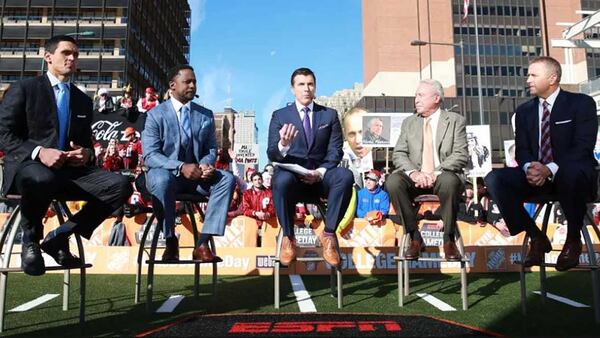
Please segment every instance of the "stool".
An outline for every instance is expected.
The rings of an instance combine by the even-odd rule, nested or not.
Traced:
[[[145,224],[143,233],[139,247],[137,259],[136,283],[135,288],[134,302],[139,304],[141,284],[142,261],[144,253],[148,254],[148,259],[145,261],[148,266],[147,277],[147,289],[146,310],[151,313],[151,307],[153,295],[154,277],[154,268],[155,264],[194,264],[194,295],[197,299],[199,295],[200,269],[200,264],[212,264],[212,290],[213,296],[216,295],[217,267],[217,263],[222,261],[221,259],[210,262],[205,262],[198,260],[180,260],[175,262],[169,261],[156,260],[156,253],[159,235],[161,229],[158,229],[158,221],[154,229],[152,240],[150,248],[146,246],[146,241],[148,234],[156,215],[153,212]],[[193,230],[194,246],[197,242],[199,235],[197,224],[194,214],[194,206],[199,213],[203,221],[204,214],[199,204],[207,201],[207,197],[197,194],[176,194],[176,200],[183,204],[184,208],[190,219]],[[214,254],[216,255],[216,248],[212,236],[208,244]],[[149,253],[146,249],[150,249]]]
[[[6,301],[6,293],[9,273],[23,272],[23,269],[19,267],[10,267],[10,262],[13,254],[18,254],[13,251],[15,238],[21,221],[20,205],[18,205],[10,215],[0,236],[0,258],[1,262],[0,275],[0,332],[4,331],[4,320]],[[70,269],[80,269],[79,312],[79,324],[85,323],[85,303],[86,281],[86,269],[93,266],[90,264],[84,264],[79,267],[67,268],[59,266],[46,267],[46,271],[55,271],[64,270],[63,289],[63,311],[67,311],[69,302],[69,293],[71,284],[70,277]],[[56,200],[52,202],[52,206],[56,213],[60,224],[65,222],[63,211],[70,218],[72,215],[65,202]],[[81,239],[78,234],[73,234],[76,240],[79,256],[84,263],[85,261],[85,255]],[[20,201],[20,195],[8,195],[4,198],[0,198],[0,201]]]
[[[405,259],[405,246],[408,246],[411,240],[408,232],[404,231],[403,237],[399,244],[398,256],[395,256],[394,259],[397,263],[398,285],[398,292],[399,306],[404,307],[404,296],[409,296],[409,265],[411,260]],[[455,235],[457,247],[462,257],[460,261],[461,271],[461,287],[462,309],[467,311],[468,307],[467,276],[466,266],[469,261],[465,255],[464,244],[457,225]],[[437,195],[420,195],[415,198],[414,203],[417,212],[423,202],[439,202],[439,199]],[[431,257],[419,257],[416,261],[444,262],[447,260],[441,257],[437,258]]]
[[[598,273],[599,266],[587,226],[585,223],[581,230],[583,236],[589,259],[589,264],[578,264],[575,269],[589,270],[591,272],[595,322],[600,324],[600,277]],[[557,195],[541,195],[527,200],[526,203],[534,203],[538,205],[534,215],[534,220],[538,217],[544,207],[545,209],[541,231],[546,234],[552,207],[558,200]],[[523,315],[527,315],[526,302],[526,291],[525,268],[522,261],[515,261],[515,264],[520,264],[520,275],[521,305]],[[543,262],[540,266],[540,291],[543,303],[547,299],[546,277],[546,267],[555,267],[556,264]],[[600,231],[591,214],[588,209],[584,218],[591,226],[597,237],[600,238]],[[521,250],[521,258],[526,257],[528,249],[528,242],[529,236],[525,235]]]
[[[274,265],[274,307],[279,310],[280,304],[280,269],[281,265],[280,260],[281,249],[283,240],[283,232],[281,227],[277,236],[276,252],[274,257],[273,255]],[[330,266],[330,286],[331,294],[334,298],[337,294],[338,308],[342,309],[343,305],[342,272],[341,266],[341,262],[339,267]],[[297,257],[295,261],[308,262],[320,262],[325,260],[321,257]],[[307,203],[315,204],[323,217],[325,214],[325,205],[320,201],[312,201]],[[339,255],[340,253],[339,244],[336,240],[336,249]],[[334,276],[336,276],[337,284],[334,280]]]

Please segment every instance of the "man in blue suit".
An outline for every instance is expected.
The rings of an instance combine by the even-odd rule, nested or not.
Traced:
[[[149,169],[147,175],[147,186],[153,197],[153,207],[162,226],[166,240],[166,248],[163,254],[163,261],[177,261],[179,257],[178,240],[174,232],[176,193],[198,193],[210,197],[201,235],[193,253],[193,260],[212,261],[217,259],[210,250],[207,244],[212,235],[223,235],[227,216],[227,210],[231,200],[235,184],[234,178],[229,172],[214,169],[217,148],[213,112],[191,101],[196,95],[196,79],[193,68],[188,65],[178,65],[169,72],[169,86],[171,98],[148,112],[142,137],[145,164]]]
[[[294,234],[295,203],[311,198],[327,197],[328,203],[325,219],[325,229],[320,238],[323,249],[323,257],[330,265],[337,266],[341,263],[336,249],[337,239],[334,232],[342,218],[351,198],[353,181],[352,173],[348,169],[337,167],[343,156],[342,146],[343,140],[339,119],[335,110],[314,103],[316,80],[314,73],[309,68],[299,68],[292,73],[291,80],[292,92],[295,97],[294,103],[273,113],[270,123],[267,153],[270,161],[275,162],[297,164],[309,170],[307,174],[299,175],[277,166],[272,179],[273,196],[278,220],[283,230],[284,237],[280,259],[282,264],[288,265],[296,258]]]
[[[485,179],[488,190],[497,204],[513,236],[524,230],[531,238],[529,252],[524,261],[524,266],[540,265],[544,260],[545,253],[551,251],[552,247],[546,235],[541,232],[523,206],[523,202],[529,197],[544,194],[556,194],[568,222],[567,238],[556,264],[556,270],[564,271],[574,267],[578,264],[582,248],[580,234],[586,210],[586,203],[594,199],[596,192],[596,174],[594,168],[597,164],[593,154],[598,128],[596,113],[596,104],[592,98],[584,94],[571,93],[560,89],[561,67],[557,61],[549,57],[538,57],[529,64],[527,83],[531,94],[537,96],[518,107],[515,116],[515,136],[517,168],[505,168],[491,172]]]

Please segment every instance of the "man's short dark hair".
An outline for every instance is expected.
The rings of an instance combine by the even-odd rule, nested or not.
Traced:
[[[169,69],[168,74],[167,73],[169,81],[174,81],[175,77],[177,77],[178,76],[180,71],[183,70],[188,69],[192,71],[193,72],[194,71],[193,67],[187,64],[179,64]]]
[[[303,75],[307,76],[311,75],[313,78],[316,85],[316,77],[312,70],[308,68],[306,68],[302,67],[304,68],[299,68],[294,71],[291,76],[291,84],[293,87],[294,83],[294,78],[298,75]]]
[[[55,52],[57,47],[59,43],[64,41],[73,43],[73,44],[77,45],[76,41],[73,37],[65,35],[57,35],[59,36],[54,36],[47,40],[44,46],[46,52],[50,52],[48,53],[52,54]]]
[[[261,173],[257,171],[256,171],[252,173],[250,177],[250,180],[253,181],[254,177],[258,176],[259,177],[262,179],[262,173]]]

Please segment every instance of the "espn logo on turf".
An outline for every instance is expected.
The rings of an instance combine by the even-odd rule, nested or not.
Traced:
[[[326,333],[330,333],[336,330],[353,330],[357,332],[372,332],[376,331],[395,332],[401,331],[401,325],[394,321],[306,321],[302,322],[236,322],[227,333],[232,334],[246,334],[250,333],[254,334],[267,333],[306,333],[311,332]]]

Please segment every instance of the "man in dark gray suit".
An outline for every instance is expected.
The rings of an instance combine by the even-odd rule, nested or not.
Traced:
[[[445,259],[453,261],[460,260],[461,256],[455,244],[456,221],[459,201],[463,185],[461,175],[468,159],[465,118],[457,114],[440,108],[443,101],[443,87],[437,80],[424,80],[419,83],[415,99],[416,114],[403,121],[400,136],[394,149],[393,162],[396,169],[386,180],[386,189],[390,196],[390,200],[396,211],[401,213],[405,229],[411,236],[411,243],[405,254],[406,259],[417,259],[425,247],[417,226],[416,214],[411,201],[420,194],[435,194],[439,196],[442,218],[444,225],[444,247]]]

